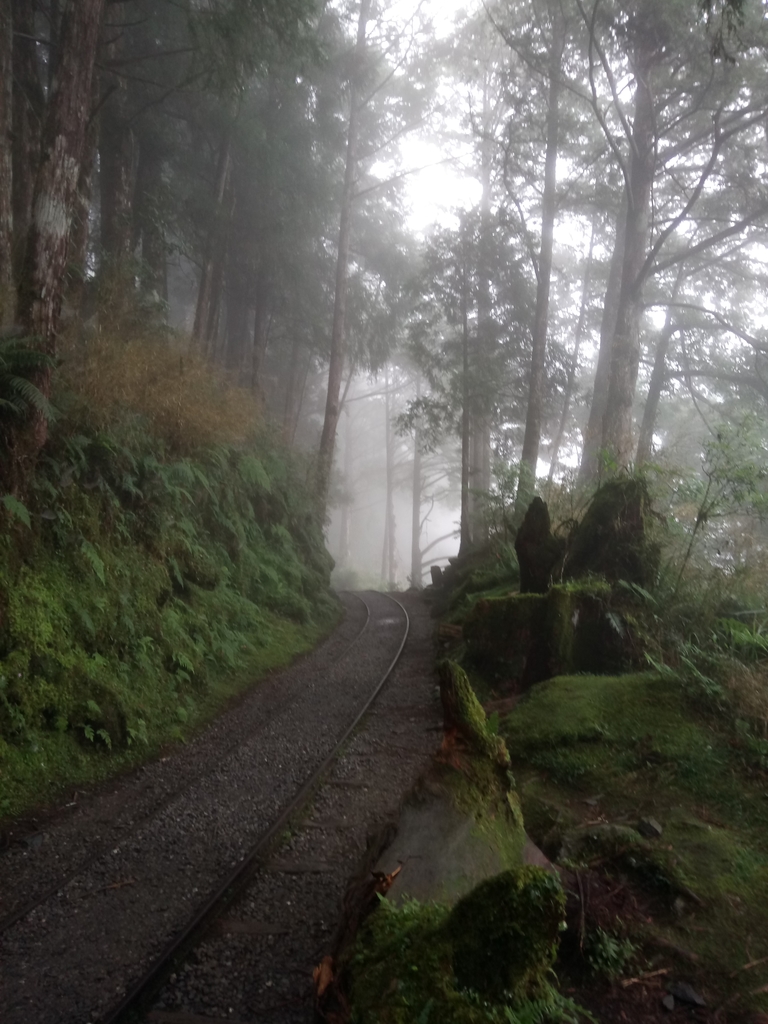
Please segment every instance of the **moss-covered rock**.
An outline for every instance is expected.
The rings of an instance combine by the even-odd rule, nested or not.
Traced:
[[[547,984],[547,972],[551,969],[557,952],[559,935],[564,925],[565,895],[556,874],[537,867],[525,866],[501,874],[480,884],[455,906],[448,921],[448,928],[453,944],[453,969],[460,986],[497,1001],[508,999],[514,1002],[541,996]]]

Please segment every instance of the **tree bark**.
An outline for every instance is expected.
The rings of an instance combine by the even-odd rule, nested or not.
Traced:
[[[345,327],[352,203],[357,166],[358,132],[360,92],[359,80],[366,46],[366,27],[372,0],[360,0],[355,55],[355,62],[350,79],[350,101],[345,172],[341,203],[333,321],[325,416],[317,460],[316,491],[319,508],[325,512],[332,468],[336,433],[340,411],[340,393],[345,355]]]
[[[480,167],[481,189],[478,258],[477,317],[477,335],[474,361],[477,368],[476,394],[472,395],[471,446],[468,501],[471,539],[474,544],[482,543],[488,537],[488,526],[481,495],[490,489],[490,435],[492,382],[490,369],[493,352],[494,326],[492,315],[492,246],[493,242],[492,203],[492,175],[493,157],[491,137],[492,113],[490,74],[486,68],[483,80],[482,136],[480,142]]]
[[[311,357],[308,352],[301,358],[302,343],[297,336],[294,341],[292,349],[290,372],[286,395],[283,422],[283,438],[288,447],[293,447],[300,417],[302,405],[311,363]]]
[[[41,161],[35,186],[31,218],[19,288],[18,318],[29,334],[37,337],[37,343],[46,353],[55,354],[72,216],[76,199],[85,139],[91,111],[91,83],[102,18],[104,0],[70,0],[61,15],[57,72],[49,102],[43,136]],[[50,391],[50,371],[46,371],[38,382],[45,395]],[[38,438],[41,445],[45,436],[44,421],[38,422]]]
[[[125,273],[126,262],[131,254],[133,231],[133,204],[136,173],[136,151],[134,134],[130,124],[128,86],[126,78],[106,70],[101,75],[102,92],[107,98],[100,112],[99,168],[101,247],[106,267],[119,277]],[[112,37],[103,50],[107,63],[114,62],[125,56],[125,33],[118,27],[128,18],[124,3],[112,3],[110,9],[110,27],[106,30]]]
[[[252,367],[251,384],[252,390],[258,394],[263,396],[263,368],[268,345],[268,329],[270,320],[268,300],[267,271],[260,265],[256,272],[254,287],[254,299],[255,303],[252,354]]]
[[[526,423],[522,450],[516,510],[516,517],[522,517],[533,495],[536,483],[536,473],[539,455],[543,412],[548,318],[557,194],[557,167],[560,123],[559,106],[561,87],[561,68],[565,39],[565,26],[559,2],[550,2],[549,7],[552,20],[552,38],[549,56],[546,131],[546,145],[542,207],[541,243],[538,270],[536,306],[533,330]]]
[[[635,462],[637,468],[650,461],[652,453],[653,437],[662,390],[666,382],[666,361],[671,341],[676,331],[674,323],[673,306],[677,299],[683,276],[683,263],[679,267],[663,326],[657,342],[654,358],[654,363],[648,389],[639,436]]]
[[[616,234],[604,300],[597,365],[593,387],[593,393],[588,420],[584,435],[583,446],[578,478],[578,486],[583,487],[590,485],[596,478],[598,474],[603,422],[607,401],[612,349],[618,312],[626,235],[628,200],[625,190],[616,220]]]
[[[155,138],[149,133],[140,136],[138,144],[139,153],[134,192],[133,250],[141,253],[141,280],[143,290],[148,293],[155,292],[160,299],[167,303],[168,295],[167,253],[165,236],[159,212],[163,181],[163,156]]]
[[[228,126],[220,149],[217,164],[212,227],[209,232],[203,260],[192,335],[192,340],[205,349],[209,347],[212,306],[214,303],[215,283],[222,270],[221,263],[225,246],[221,243],[227,232],[226,217],[226,202],[231,173],[231,127]]]
[[[68,271],[66,300],[76,318],[81,317],[83,312],[87,271],[91,205],[98,138],[98,118],[91,118],[86,136],[71,226],[68,259]],[[92,89],[92,102],[97,99]]]
[[[575,388],[575,383],[581,344],[585,332],[594,247],[596,235],[596,217],[593,217],[589,248],[582,286],[579,315],[575,331],[574,346],[568,370],[560,420],[550,459],[550,468],[548,476],[548,484],[552,484],[559,462],[559,455],[565,433]]]
[[[470,335],[468,313],[469,291],[468,273],[466,263],[466,253],[462,252],[461,312],[462,330],[462,406],[461,429],[461,500],[460,523],[460,541],[459,556],[467,554],[472,546],[469,499],[470,473],[470,404],[469,381],[469,349]]]
[[[629,468],[634,450],[632,413],[639,365],[643,282],[641,275],[647,252],[651,193],[655,169],[655,133],[653,99],[651,88],[652,60],[640,51],[635,70],[636,90],[629,177],[628,205],[622,279],[611,359],[607,404],[603,421],[602,446],[615,470]]]
[[[7,326],[13,322],[15,307],[13,264],[12,260],[13,246],[12,180],[13,176],[12,157],[12,102],[13,24],[11,0],[0,0],[0,327]]]
[[[391,589],[396,585],[396,546],[395,542],[396,526],[394,507],[394,462],[393,437],[391,425],[391,399],[389,369],[385,366],[385,436],[386,476],[385,526],[382,559],[382,582],[386,582]]]
[[[416,419],[414,441],[414,454],[412,476],[412,507],[411,560],[411,586],[418,588],[422,587],[422,556],[420,544],[421,538],[422,467],[422,429],[420,419]],[[416,386],[416,397],[418,402],[421,396],[421,378],[417,375]]]
[[[45,99],[40,80],[34,39],[35,31],[35,5],[29,0],[12,0],[13,22],[16,33],[13,38],[13,95],[12,146],[13,182],[12,200],[13,208],[13,248],[14,276],[17,281],[20,277],[31,216],[34,187],[40,158],[41,126],[44,120]]]

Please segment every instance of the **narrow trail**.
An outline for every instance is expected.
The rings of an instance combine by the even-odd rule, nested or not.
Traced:
[[[38,833],[12,845],[0,859],[4,918],[11,922],[0,936],[0,1000],[5,1024],[96,1021],[106,1019],[172,939],[279,816],[336,745],[392,661],[402,641],[405,616],[386,595],[344,596],[347,615],[341,627],[315,653],[262,683],[180,753],[151,765],[44,824]],[[294,983],[295,1017],[281,1010],[275,1020],[309,1020],[311,969],[336,917],[347,878],[365,844],[366,829],[395,811],[399,797],[435,746],[436,699],[432,690],[430,628],[427,611],[418,599],[407,602],[415,624],[397,670],[315,796],[304,826],[257,876],[242,904],[259,927],[217,925],[219,939],[230,944],[220,957],[194,955],[188,964],[207,963],[206,977],[219,977],[232,998],[223,998],[210,984],[196,985],[194,967],[185,967],[177,977],[186,981],[162,992],[159,1012],[181,1011],[236,1020],[261,1020],[274,994],[285,988],[279,979],[267,983],[281,960]],[[293,934],[308,942],[296,960],[279,937]],[[302,908],[298,928],[283,921],[290,906]],[[222,975],[225,962],[234,967],[237,984]],[[299,890],[283,899],[283,886]],[[375,761],[388,769],[374,772]]]

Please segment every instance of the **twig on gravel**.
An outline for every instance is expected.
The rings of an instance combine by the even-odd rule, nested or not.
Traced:
[[[131,878],[97,888],[91,891],[97,893],[111,890],[115,890],[130,885],[137,884],[137,879]]]

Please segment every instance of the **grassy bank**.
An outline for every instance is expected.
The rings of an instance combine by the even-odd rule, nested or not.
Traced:
[[[262,674],[309,649],[336,619],[339,609],[328,588],[331,563],[307,488],[308,467],[261,428],[253,401],[163,348],[142,363],[147,345],[108,347],[95,361],[93,351],[71,362],[69,383],[57,397],[64,414],[55,423],[28,490],[21,496],[5,496],[0,505],[0,815],[17,814],[67,787],[101,778],[187,735]]]

